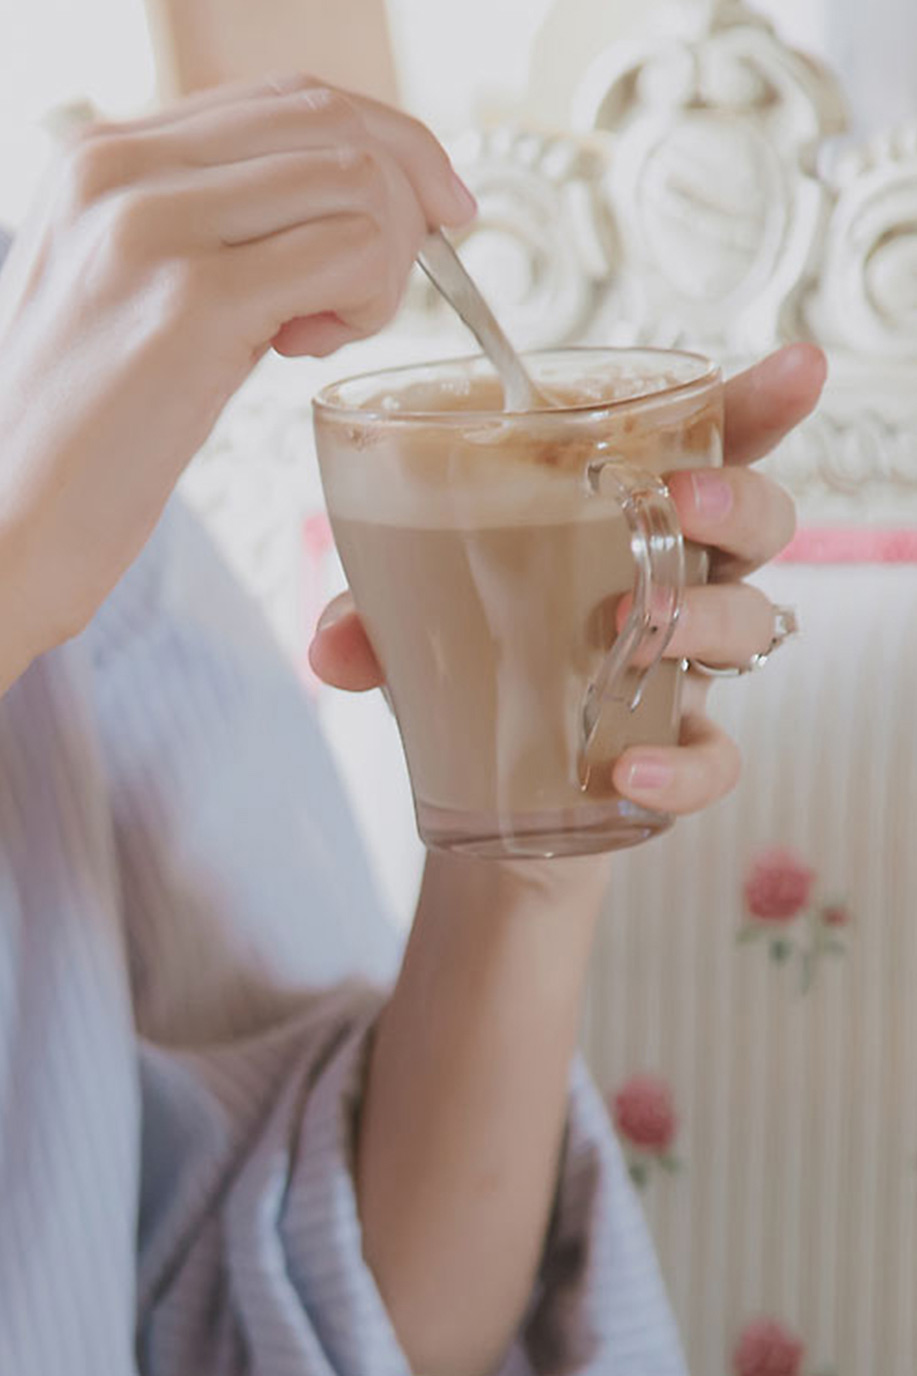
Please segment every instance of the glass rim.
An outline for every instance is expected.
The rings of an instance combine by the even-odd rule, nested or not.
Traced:
[[[584,345],[524,351],[520,355],[525,360],[562,356],[619,357],[638,355],[659,359],[691,360],[704,367],[696,376],[667,386],[616,399],[591,400],[563,406],[550,406],[521,411],[509,411],[502,409],[460,410],[393,411],[342,403],[334,399],[335,393],[356,383],[403,378],[408,374],[487,363],[486,355],[480,353],[417,362],[361,372],[322,386],[312,399],[313,413],[349,423],[383,423],[389,425],[403,423],[475,424],[534,417],[569,416],[597,416],[619,412],[653,402],[678,398],[722,382],[722,369],[715,361],[696,351],[648,346],[606,346]]]

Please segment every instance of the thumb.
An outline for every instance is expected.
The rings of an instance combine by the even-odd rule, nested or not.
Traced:
[[[381,686],[384,681],[384,676],[361,620],[354,607],[350,592],[341,595],[331,602],[319,618],[314,638],[309,649],[309,662],[316,675],[329,686],[349,691],[360,692]]]
[[[335,314],[330,311],[308,317],[296,317],[285,323],[271,341],[275,351],[284,356],[293,357],[308,355],[315,357],[325,357],[359,338],[359,332],[346,324]]]

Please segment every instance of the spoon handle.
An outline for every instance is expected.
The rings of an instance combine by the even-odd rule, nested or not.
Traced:
[[[528,374],[522,362],[451,244],[441,231],[435,231],[427,237],[418,256],[418,262],[433,284],[454,309],[475,337],[499,374],[504,387],[505,410],[515,412],[536,409],[546,404]]]

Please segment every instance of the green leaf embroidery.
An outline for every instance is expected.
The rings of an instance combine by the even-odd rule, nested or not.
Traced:
[[[767,938],[771,934],[767,926],[763,923],[755,923],[747,925],[740,929],[736,937],[737,944],[747,944],[763,938]]]
[[[632,1181],[637,1188],[642,1190],[646,1185],[648,1181],[648,1166],[645,1161],[631,1160],[629,1164],[629,1174]]]

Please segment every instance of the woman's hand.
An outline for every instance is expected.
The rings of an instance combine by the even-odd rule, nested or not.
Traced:
[[[356,1175],[365,1254],[413,1369],[429,1372],[488,1371],[498,1367],[529,1305],[557,1188],[569,1083],[595,926],[606,888],[610,856],[495,862],[430,851],[402,972],[376,1029],[360,1117]],[[813,408],[823,385],[826,364],[818,350],[798,345],[769,359],[727,386],[727,466],[720,474],[673,474],[672,489],[686,536],[713,547],[714,583],[687,592],[686,609],[670,653],[740,666],[771,642],[775,614],[761,594],[736,581],[744,571],[773,556],[793,534],[793,508],[785,493],[747,468]],[[698,701],[689,704],[679,748],[628,750],[616,764],[615,780],[622,793],[658,809],[684,812],[710,803],[730,787],[738,773],[735,747],[703,715],[704,684],[690,679]],[[380,685],[381,670],[347,596],[329,607],[310,650],[313,667],[327,682],[355,690]],[[657,788],[637,782],[648,763]]]
[[[322,355],[380,328],[395,313],[412,262],[428,226],[463,224],[475,208],[436,140],[415,120],[298,76],[255,87],[220,88],[133,123],[94,126],[76,142],[20,235],[0,284],[0,690],[38,654],[81,629],[141,548],[185,465],[204,440],[222,408],[272,342],[281,353]]]
[[[764,594],[740,581],[744,575],[774,557],[793,537],[795,522],[792,500],[776,483],[750,469],[815,407],[825,381],[826,365],[822,352],[811,345],[793,345],[782,350],[730,381],[726,388],[725,468],[674,473],[668,479],[685,537],[714,549],[710,585],[687,589],[681,619],[666,654],[671,659],[691,658],[721,666],[744,666],[754,654],[768,649],[774,632],[774,610]],[[737,782],[740,761],[737,747],[703,712],[709,680],[692,674],[687,682],[681,740],[678,747],[639,747],[626,750],[617,762],[613,780],[624,796],[657,811],[681,814],[704,808],[728,792]],[[325,682],[341,688],[361,691],[381,684],[380,669],[348,593],[326,608],[309,653],[313,669]]]

